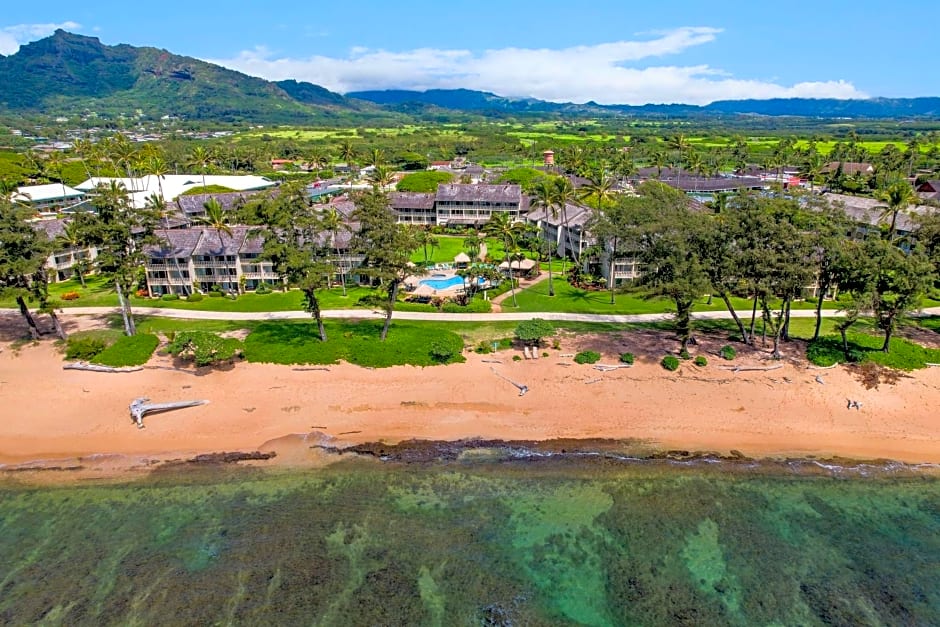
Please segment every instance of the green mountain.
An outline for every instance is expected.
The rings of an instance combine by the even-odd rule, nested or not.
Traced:
[[[176,55],[161,49],[124,45],[106,46],[96,38],[78,35],[59,30],[50,37],[22,46],[16,54],[0,58],[0,107],[16,112],[72,113],[91,110],[101,114],[133,114],[137,109],[151,117],[172,116],[220,121],[248,121],[270,123],[303,123],[340,122],[349,113],[362,108],[364,104],[352,105],[342,96],[315,85],[290,81],[284,86],[192,58]]]
[[[789,116],[819,118],[878,118],[887,119],[921,117],[926,118],[940,118],[940,98],[929,97],[888,99],[884,98],[856,100],[792,98],[783,99],[718,101],[703,106],[682,104],[602,105],[592,102],[582,104],[549,102],[531,98],[508,98],[487,92],[462,89],[437,89],[424,91],[394,90],[361,91],[346,94],[346,98],[372,102],[394,110],[411,112],[420,111],[422,107],[436,107],[449,110],[490,115],[557,115],[569,117],[587,116],[626,115],[641,117],[701,117],[727,115]]]

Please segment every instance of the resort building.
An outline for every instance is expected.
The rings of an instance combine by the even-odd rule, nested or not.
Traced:
[[[183,296],[196,292],[208,292],[218,289],[227,292],[253,291],[263,284],[274,286],[283,284],[281,278],[274,270],[272,263],[262,258],[263,239],[254,231],[256,227],[231,226],[231,234],[210,228],[194,228],[159,230],[155,232],[159,243],[145,246],[147,288],[151,295],[176,294]],[[327,234],[323,243],[331,248],[336,280],[359,281],[355,271],[363,262],[364,255],[352,253],[349,249],[352,237],[351,232],[345,229],[334,235]]]
[[[389,197],[390,206],[395,213],[399,222],[403,223],[432,226],[437,224],[437,214],[435,206],[435,194],[415,192],[390,192]]]
[[[393,192],[389,195],[391,207],[401,223],[448,226],[470,226],[479,227],[486,223],[494,213],[508,213],[514,221],[522,221],[529,208],[529,200],[519,185],[457,184],[441,184],[435,193]]]
[[[46,216],[85,210],[87,206],[87,199],[85,193],[79,190],[60,183],[48,184],[18,187],[11,197],[12,201],[18,204],[27,205],[33,209],[41,216]]]
[[[278,184],[276,182],[261,176],[251,175],[194,175],[151,175],[129,178],[93,177],[77,185],[76,189],[86,193],[94,193],[99,185],[109,185],[114,182],[122,186],[127,190],[132,206],[136,208],[144,208],[149,198],[154,195],[160,196],[167,203],[174,201],[185,192],[199,187],[216,185],[238,192],[255,191],[272,188]]]
[[[45,266],[48,276],[52,282],[60,282],[72,279],[80,268],[84,274],[92,271],[92,264],[97,255],[97,249],[93,247],[72,247],[64,246],[55,248],[54,252],[48,257]],[[47,219],[45,220],[37,220],[30,223],[33,228],[43,231],[50,241],[55,241],[64,236],[67,219]]]

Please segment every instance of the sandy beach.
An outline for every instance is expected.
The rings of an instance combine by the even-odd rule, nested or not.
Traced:
[[[931,368],[869,390],[843,367],[819,371],[791,359],[773,371],[731,372],[715,357],[705,369],[686,362],[678,373],[666,373],[653,358],[640,358],[633,367],[602,373],[587,365],[573,364],[563,349],[540,359],[514,362],[511,352],[485,356],[467,352],[467,363],[431,368],[401,367],[372,370],[346,364],[321,369],[242,363],[227,371],[174,370],[169,357],[156,355],[142,372],[112,374],[62,370],[63,358],[50,339],[15,350],[5,343],[0,359],[0,464],[14,465],[39,461],[53,466],[67,460],[111,460],[115,467],[142,465],[206,452],[272,450],[283,460],[295,459],[314,442],[341,445],[373,441],[396,442],[409,439],[453,440],[476,437],[509,440],[542,440],[560,438],[603,438],[643,440],[652,448],[743,453],[750,457],[806,456],[896,460],[911,463],[940,462],[940,411],[940,368]],[[137,396],[160,401],[207,399],[210,404],[147,417],[141,430],[129,418],[128,403]],[[602,362],[610,364],[631,340],[628,334],[619,346],[609,338],[578,338],[579,344],[607,350]],[[529,387],[524,397],[507,379]],[[861,409],[847,409],[847,399],[859,400]]]

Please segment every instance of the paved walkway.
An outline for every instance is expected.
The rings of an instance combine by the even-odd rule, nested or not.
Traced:
[[[453,322],[483,322],[518,321],[539,318],[552,321],[614,323],[620,324],[657,322],[673,320],[675,314],[667,313],[635,314],[597,314],[545,312],[468,313],[464,314],[416,312],[394,312],[394,320]],[[135,315],[183,319],[251,321],[256,320],[280,320],[311,319],[312,315],[303,311],[242,312],[201,311],[166,308],[134,307],[133,311]],[[384,317],[384,312],[362,309],[325,310],[321,313],[324,318],[341,319],[379,319]],[[62,310],[65,315],[97,315],[120,314],[118,307],[69,307]],[[692,317],[697,320],[719,320],[732,318],[727,311],[693,312]],[[791,318],[815,318],[815,310],[791,310]],[[940,316],[940,307],[922,309],[917,316]],[[841,317],[841,311],[825,308],[822,313],[823,317]],[[0,309],[2,313],[20,315],[17,309]]]

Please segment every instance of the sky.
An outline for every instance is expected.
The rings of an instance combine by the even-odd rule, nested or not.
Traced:
[[[469,88],[511,97],[530,97],[559,102],[596,102],[606,104],[682,103],[699,104],[728,99],[792,97],[850,98],[940,96],[933,31],[940,25],[940,3],[929,0],[828,0],[755,3],[683,0],[635,3],[623,0],[512,2],[508,0],[390,1],[267,3],[163,0],[155,5],[105,1],[45,0],[38,4],[14,2],[0,11],[0,54],[14,54],[22,44],[47,36],[57,28],[100,38],[103,43],[151,46],[206,60],[268,80],[294,79],[319,84],[338,92],[378,89]]]

